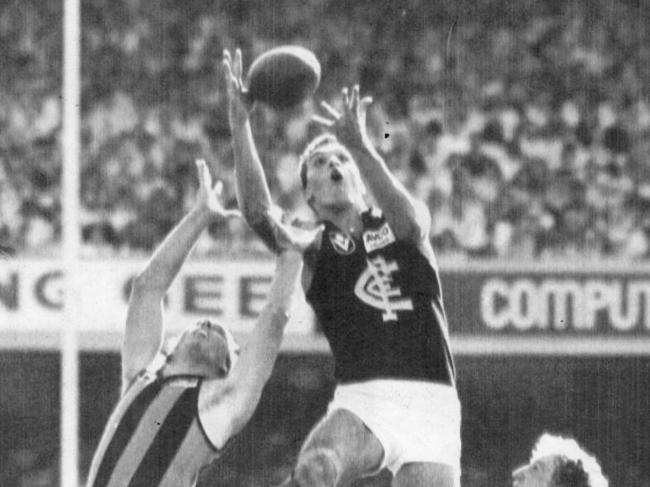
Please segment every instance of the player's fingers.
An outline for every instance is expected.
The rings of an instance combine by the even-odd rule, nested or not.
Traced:
[[[221,63],[222,71],[225,81],[229,84],[230,79],[232,75],[230,61],[224,56]]]
[[[226,80],[227,88],[230,90],[234,89],[237,90],[239,89],[239,83],[233,72],[231,62],[226,59],[225,58],[222,62],[223,71],[225,82]]]
[[[227,217],[242,218],[242,214],[241,211],[237,210],[227,210],[223,213],[225,217]]]
[[[363,111],[367,110],[368,106],[372,104],[373,100],[374,99],[370,96],[366,96],[361,99],[359,103],[360,107]]]
[[[201,158],[195,160],[195,162],[197,169],[197,173],[199,180],[199,181],[202,185],[205,181],[205,160]]]
[[[214,190],[217,195],[220,196],[222,195],[223,189],[223,182],[220,180],[218,180],[215,184],[214,186]]]
[[[330,127],[334,125],[335,121],[333,121],[325,117],[320,116],[320,115],[315,114],[311,116],[311,120],[321,125],[326,127]]]
[[[305,250],[314,243],[317,242],[325,228],[322,224],[317,227],[309,230],[303,230],[300,234],[299,240],[297,239],[296,243],[301,250]]]
[[[208,191],[212,188],[212,177],[209,168],[205,162],[204,160],[203,162],[202,169],[202,173],[203,183]]]
[[[234,72],[235,77],[239,80],[241,80],[242,74],[242,53],[240,48],[237,48],[235,53]]]
[[[281,216],[278,216],[276,212],[271,209],[266,210],[266,215],[270,222],[274,227],[282,227],[282,225]]]
[[[342,115],[335,109],[324,100],[320,102],[320,104],[323,109],[327,112],[335,119],[339,119]]]
[[[343,87],[342,90],[342,99],[343,103],[346,108],[349,108],[350,103],[349,92],[348,87]]]
[[[350,102],[350,110],[352,111],[358,115],[359,111],[359,97],[360,99],[359,92],[359,85],[355,84],[352,89],[352,94]]]
[[[311,240],[313,241],[317,240],[321,236],[325,229],[325,225],[324,224],[320,224],[317,228],[314,229]]]

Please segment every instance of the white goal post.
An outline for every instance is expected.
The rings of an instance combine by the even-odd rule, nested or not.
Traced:
[[[64,323],[60,330],[61,373],[60,390],[61,415],[60,426],[60,487],[76,487],[80,486],[78,461],[79,457],[79,359],[77,329],[75,306],[78,301],[78,286],[74,285],[79,256],[80,244],[79,210],[80,202],[80,97],[81,74],[80,64],[81,50],[80,0],[64,0],[63,11],[63,131],[61,139],[63,159],[62,168],[62,250],[66,281],[66,291]]]

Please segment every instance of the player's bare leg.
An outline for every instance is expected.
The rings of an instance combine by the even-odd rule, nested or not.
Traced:
[[[438,463],[429,463],[415,462],[403,465],[394,477],[392,484],[393,487],[423,487],[427,486],[444,487],[459,487],[459,481],[453,468],[449,465]]]
[[[324,487],[345,486],[354,480],[377,470],[381,464],[383,457],[383,448],[378,440],[357,416],[345,410],[337,410],[323,419],[314,429],[303,445],[291,478],[284,483],[283,487]]]

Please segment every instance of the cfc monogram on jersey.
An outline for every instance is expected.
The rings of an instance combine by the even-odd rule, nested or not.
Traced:
[[[399,268],[398,264],[394,261],[386,261],[383,256],[378,256],[367,260],[367,267],[357,280],[354,290],[355,294],[360,300],[366,304],[382,311],[382,318],[384,322],[397,320],[397,316],[396,311],[405,310],[413,310],[413,304],[411,299],[407,297],[403,297],[400,288],[394,285],[393,280],[393,273],[398,272]]]

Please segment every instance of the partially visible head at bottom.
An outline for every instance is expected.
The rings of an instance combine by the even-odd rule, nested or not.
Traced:
[[[608,487],[608,483],[596,458],[588,453],[573,439],[545,433],[539,437],[533,449],[529,463],[515,470],[512,475],[513,487]]]
[[[208,320],[201,320],[183,332],[178,338],[175,344],[169,353],[168,362],[181,365],[194,373],[210,378],[225,377],[236,361],[239,351],[239,347],[230,331],[222,324]]]

